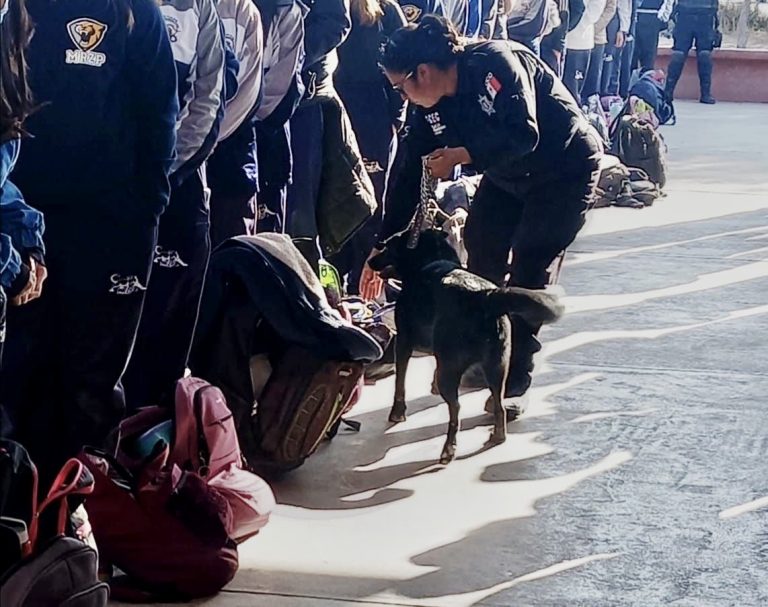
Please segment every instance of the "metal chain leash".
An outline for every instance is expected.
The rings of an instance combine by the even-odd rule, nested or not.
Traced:
[[[436,198],[436,191],[438,179],[432,176],[431,172],[428,166],[429,156],[422,156],[422,173],[420,185],[420,199],[410,228],[407,246],[409,249],[413,249],[417,246],[420,234],[424,228],[430,206],[437,205]]]

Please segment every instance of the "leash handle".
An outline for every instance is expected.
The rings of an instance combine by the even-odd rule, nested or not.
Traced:
[[[438,180],[432,176],[428,165],[429,155],[422,156],[422,173],[420,187],[420,200],[411,224],[407,245],[408,249],[413,249],[417,246],[420,234],[423,228],[427,214],[427,210],[431,201],[436,199],[436,191]]]

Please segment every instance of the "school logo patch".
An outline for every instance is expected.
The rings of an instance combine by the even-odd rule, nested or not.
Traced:
[[[421,16],[424,10],[414,5],[405,5],[401,7],[404,15],[409,23],[415,23]]]
[[[174,44],[178,42],[181,31],[181,25],[180,21],[176,18],[170,15],[164,14],[164,18],[166,23],[166,27],[169,39]]]
[[[446,129],[446,126],[442,124],[440,114],[437,112],[433,112],[425,116],[425,117],[433,132],[435,136],[441,136]]]
[[[87,18],[80,18],[67,23],[67,31],[76,49],[66,51],[66,64],[86,65],[94,67],[100,67],[106,63],[106,55],[95,51],[103,41],[109,28],[106,24]]]
[[[140,291],[146,291],[146,286],[142,285],[137,276],[122,276],[118,274],[112,274],[110,278],[112,285],[109,289],[110,293],[118,295],[131,295]]]
[[[372,161],[364,158],[364,166],[367,173],[371,174],[383,172],[384,170],[379,162],[375,160]]]
[[[183,261],[178,251],[164,249],[160,246],[156,246],[155,251],[154,263],[163,268],[188,267],[188,264]]]
[[[478,101],[480,105],[483,112],[490,116],[496,112],[496,111],[493,105],[493,101],[485,95],[478,95]]]

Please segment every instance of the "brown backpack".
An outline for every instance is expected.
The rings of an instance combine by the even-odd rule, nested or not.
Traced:
[[[249,464],[260,471],[286,471],[300,466],[316,449],[323,439],[342,416],[363,372],[363,363],[333,361],[317,357],[308,350],[298,347],[289,347],[281,356],[273,370],[257,404],[255,428],[259,441],[258,453],[244,453]]]

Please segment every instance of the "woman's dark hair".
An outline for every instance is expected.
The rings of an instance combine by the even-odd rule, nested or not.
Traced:
[[[31,37],[31,25],[23,0],[8,0],[8,11],[0,27],[0,143],[19,137],[24,133],[23,126],[24,121],[32,111],[33,107],[32,97],[28,87],[26,62],[24,52]]]
[[[409,24],[394,32],[382,45],[379,56],[379,64],[389,71],[400,73],[407,73],[413,71],[421,64],[433,64],[443,70],[455,64],[464,47],[457,31],[453,24],[443,17],[435,15],[428,15],[423,17],[419,24]]]

